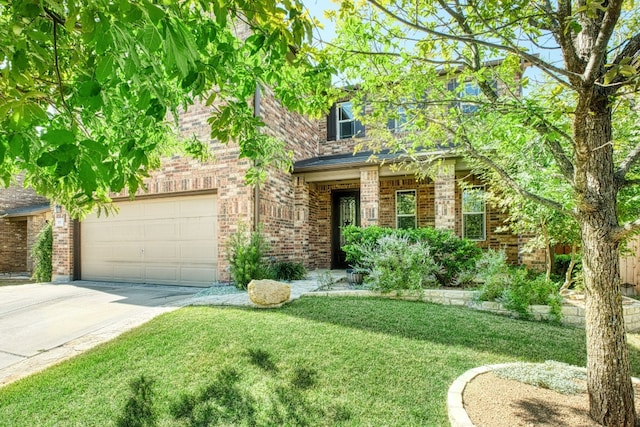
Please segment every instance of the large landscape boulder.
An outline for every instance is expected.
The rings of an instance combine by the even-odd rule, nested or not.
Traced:
[[[290,296],[290,285],[273,280],[265,279],[263,280],[252,280],[248,285],[247,289],[250,300],[259,307],[270,308],[279,307],[289,300]]]

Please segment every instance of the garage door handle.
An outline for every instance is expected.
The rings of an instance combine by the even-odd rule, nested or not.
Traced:
[[[145,255],[144,254],[145,251],[143,247],[141,250],[141,255]]]

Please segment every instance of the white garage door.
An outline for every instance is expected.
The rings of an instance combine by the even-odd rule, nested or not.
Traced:
[[[94,213],[81,222],[81,279],[88,280],[199,286],[211,285],[216,279],[217,269],[217,208],[215,195],[203,195],[139,200],[115,203],[119,213],[98,217]]]

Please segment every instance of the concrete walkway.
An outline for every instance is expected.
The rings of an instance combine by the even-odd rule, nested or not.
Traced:
[[[0,387],[37,372],[91,349],[151,320],[158,315],[190,305],[240,306],[253,307],[246,292],[221,295],[211,295],[197,296],[198,292],[206,295],[202,288],[124,284],[78,281],[67,284],[34,284],[0,287],[0,380]],[[307,293],[317,290],[326,280],[324,271],[309,272],[307,279],[290,283],[292,301]],[[337,281],[345,277],[344,271],[330,271],[331,281]]]

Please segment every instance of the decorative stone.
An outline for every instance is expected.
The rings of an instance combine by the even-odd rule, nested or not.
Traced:
[[[263,280],[252,280],[248,285],[247,289],[250,300],[259,307],[268,308],[274,308],[279,307],[289,300],[290,296],[290,285],[273,280],[265,279]]]

